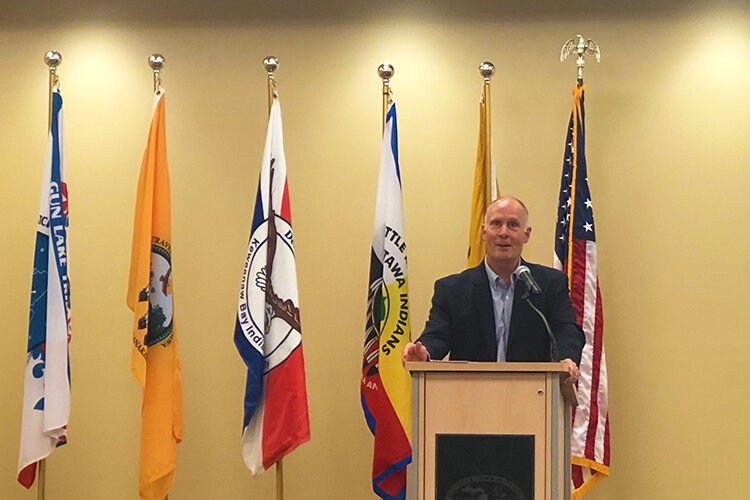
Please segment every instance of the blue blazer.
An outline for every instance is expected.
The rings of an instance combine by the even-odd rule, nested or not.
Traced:
[[[430,313],[423,332],[418,340],[427,348],[431,359],[441,359],[450,353],[450,360],[487,361],[496,361],[497,343],[495,334],[494,311],[488,277],[483,262],[478,266],[436,281]],[[586,338],[576,321],[576,316],[570,300],[566,275],[555,269],[522,261],[530,270],[543,292],[531,297],[532,303],[544,313],[556,340],[559,359],[569,358],[579,365]],[[550,361],[549,338],[542,320],[523,299],[525,284],[516,283],[506,350],[506,361],[525,362]]]

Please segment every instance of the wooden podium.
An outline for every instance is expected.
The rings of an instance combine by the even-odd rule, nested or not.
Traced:
[[[413,420],[412,443],[414,466],[410,472],[410,498],[415,498],[414,483],[418,500],[449,500],[472,498],[483,493],[489,497],[557,500],[570,498],[570,449],[571,407],[577,404],[573,386],[561,387],[560,380],[566,371],[560,363],[410,362],[404,366],[413,374]]]

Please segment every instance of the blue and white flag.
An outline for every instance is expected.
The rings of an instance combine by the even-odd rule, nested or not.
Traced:
[[[62,98],[59,91],[54,91],[52,101],[52,116],[38,218],[32,283],[22,423],[18,468],[18,481],[27,488],[31,488],[36,476],[37,462],[48,457],[55,448],[67,443],[67,428],[70,406],[70,371],[68,345],[70,338],[70,289],[68,275],[67,231],[68,225],[68,203],[63,144],[63,125]]]

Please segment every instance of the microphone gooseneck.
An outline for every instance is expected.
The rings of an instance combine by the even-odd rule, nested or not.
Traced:
[[[536,281],[531,274],[530,270],[527,266],[521,265],[517,271],[517,276],[519,276],[526,287],[526,291],[522,297],[526,302],[536,313],[542,320],[549,338],[550,350],[550,361],[559,361],[559,359],[556,340],[552,332],[548,322],[544,314],[535,306],[531,300],[531,295],[541,294],[541,289]]]

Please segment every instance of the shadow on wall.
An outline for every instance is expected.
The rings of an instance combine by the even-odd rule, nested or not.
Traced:
[[[470,2],[457,2],[453,0],[416,0],[407,2],[392,0],[374,2],[363,0],[322,0],[315,2],[296,0],[216,0],[209,2],[202,0],[132,0],[128,2],[94,2],[82,0],[67,2],[62,6],[58,0],[4,0],[0,26],[11,28],[50,26],[59,27],[66,24],[86,22],[127,22],[150,26],[188,26],[214,24],[237,25],[272,24],[291,24],[308,25],[317,21],[350,23],[360,20],[367,22],[379,17],[415,17],[428,20],[448,18],[461,21],[557,21],[667,18],[699,13],[707,8],[734,7],[750,11],[750,4],[741,0],[716,0],[709,2],[702,0],[635,0],[620,2],[605,2],[590,0],[516,2],[492,0],[478,0]]]

